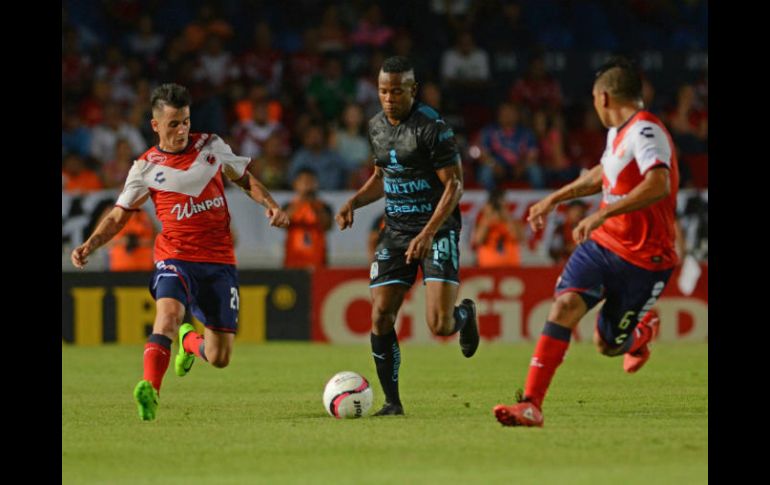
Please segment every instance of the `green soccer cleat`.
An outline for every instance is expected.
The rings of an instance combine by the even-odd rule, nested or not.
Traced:
[[[149,421],[155,419],[159,401],[159,395],[148,380],[141,380],[136,386],[134,390],[134,397],[137,403],[140,420]]]
[[[175,373],[179,376],[185,376],[190,370],[195,360],[195,354],[184,351],[183,340],[187,333],[194,330],[194,325],[187,323],[181,325],[179,330],[178,353],[175,359]]]

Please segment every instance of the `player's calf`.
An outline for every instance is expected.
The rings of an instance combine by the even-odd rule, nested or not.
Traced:
[[[454,313],[449,313],[441,311],[440,312],[430,313],[427,316],[427,323],[430,330],[433,335],[442,336],[448,336],[456,334]]]

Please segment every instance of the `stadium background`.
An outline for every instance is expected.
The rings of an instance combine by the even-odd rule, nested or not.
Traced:
[[[342,100],[324,98],[322,75],[328,64],[338,62],[342,69],[343,100],[356,101],[368,116],[378,109],[373,75],[385,55],[406,54],[414,61],[421,87],[439,92],[440,111],[455,129],[463,157],[466,191],[462,204],[464,222],[461,296],[480,299],[481,330],[486,340],[517,341],[536,335],[559,268],[548,259],[544,243],[548,233],[527,233],[521,268],[508,271],[477,269],[467,237],[487,192],[478,179],[479,130],[495,121],[497,106],[513,99],[522,112],[522,124],[536,134],[539,165],[547,169],[554,162],[547,157],[557,143],[566,154],[568,169],[590,166],[592,115],[590,90],[593,72],[612,52],[624,53],[637,60],[644,74],[648,106],[666,121],[676,141],[683,173],[679,209],[688,252],[698,259],[702,274],[691,294],[681,292],[677,271],[657,307],[666,316],[662,339],[705,341],[708,334],[708,84],[707,1],[450,1],[448,10],[442,2],[293,1],[290,5],[259,1],[70,1],[62,3],[62,340],[71,344],[142,343],[153,319],[152,301],[146,289],[149,274],[107,272],[104,251],[94,255],[87,272],[74,273],[68,253],[90,234],[102,209],[113,202],[118,192],[113,161],[117,137],[101,137],[107,117],[126,124],[125,139],[138,134],[145,148],[157,141],[149,127],[149,93],[158,83],[174,81],[189,86],[193,94],[193,130],[222,134],[236,152],[261,156],[264,139],[249,144],[250,114],[263,105],[276,129],[280,156],[287,162],[302,149],[304,129],[316,122],[332,133],[341,125]],[[256,205],[229,188],[242,284],[241,340],[256,342],[277,339],[364,342],[368,337],[366,234],[382,205],[372,205],[359,213],[354,231],[343,234],[333,228],[329,233],[330,268],[313,272],[281,270],[283,231],[268,230]],[[471,82],[454,82],[443,75],[442,61],[461,33],[469,33],[488,59],[489,74]],[[528,205],[561,182],[555,171],[542,188],[523,180],[506,183],[508,206],[522,221]],[[421,287],[416,286],[397,323],[405,341],[438,342],[423,332]],[[67,187],[70,163],[83,164],[99,181],[84,189]],[[541,98],[527,90],[528,69],[541,58],[548,74]],[[320,194],[335,210],[356,186],[354,177]],[[290,198],[284,177],[277,176],[272,189],[280,203]],[[692,128],[676,132],[671,122],[682,109]],[[367,167],[351,165],[350,172],[365,178]],[[93,139],[107,139],[94,151]],[[590,314],[580,326],[590,330]],[[538,127],[536,119],[546,119],[545,128]]]

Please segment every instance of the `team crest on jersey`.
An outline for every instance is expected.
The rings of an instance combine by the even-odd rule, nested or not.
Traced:
[[[167,158],[165,155],[157,152],[151,152],[146,157],[147,161],[154,163],[158,163],[159,164],[165,162]]]
[[[371,265],[370,272],[370,279],[372,279],[372,280],[376,278],[378,274],[378,263],[374,261]]]
[[[212,165],[216,162],[216,158],[214,154],[210,154],[206,157],[206,161],[210,164]]]

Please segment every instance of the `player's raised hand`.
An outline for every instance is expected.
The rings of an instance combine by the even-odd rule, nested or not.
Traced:
[[[270,226],[285,228],[289,226],[289,218],[283,210],[279,208],[266,208],[266,217],[268,217]]]
[[[412,260],[419,261],[427,257],[430,252],[433,240],[433,236],[421,232],[411,241],[405,254],[406,258],[406,263],[410,264]]]
[[[546,217],[553,209],[554,205],[549,198],[545,198],[530,207],[527,219],[534,232],[542,229],[545,227]]]
[[[87,257],[89,253],[86,248],[85,243],[72,251],[71,256],[71,260],[74,266],[81,269],[88,263]]]
[[[600,212],[595,212],[580,221],[577,226],[573,230],[573,240],[578,244],[587,241],[591,232],[602,225],[606,219]]]
[[[350,202],[348,202],[343,205],[335,216],[335,220],[340,230],[344,230],[348,228],[353,226],[354,218],[354,211]]]

